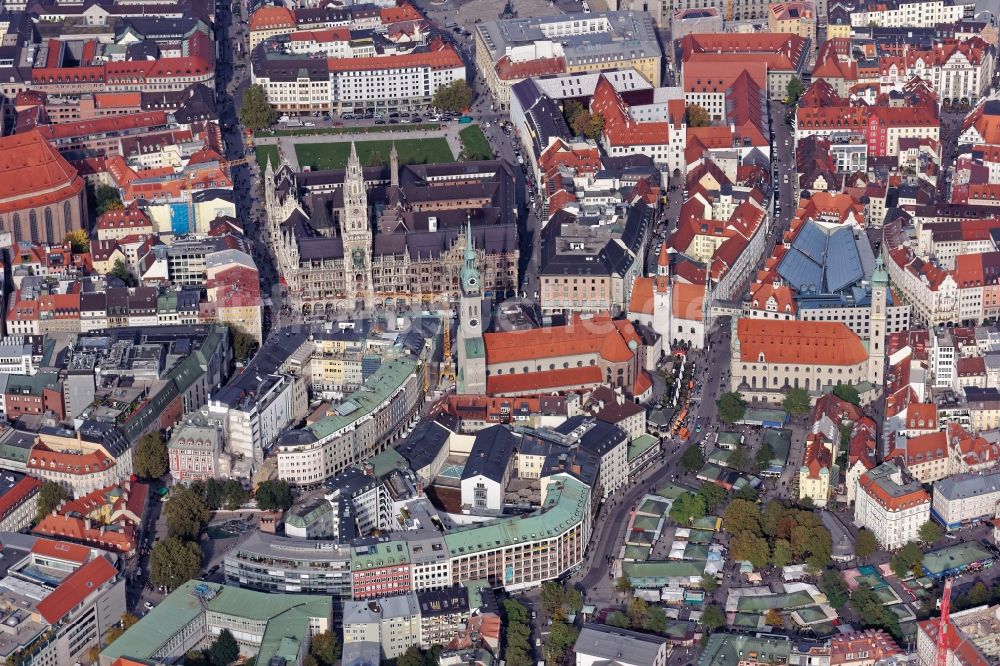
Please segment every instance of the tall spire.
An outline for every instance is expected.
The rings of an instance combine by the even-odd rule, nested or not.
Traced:
[[[356,165],[360,166],[359,160],[357,155],[355,142],[353,140],[351,143],[351,151],[349,157],[348,164],[348,168]]]
[[[661,245],[661,247],[657,262],[656,283],[656,287],[658,291],[664,292],[669,288],[670,278],[670,260],[667,246],[665,242]]]
[[[477,258],[472,235],[471,226],[471,214],[467,213],[466,245],[465,254],[465,263],[467,268],[475,269],[476,258]]]
[[[399,183],[398,173],[399,171],[399,162],[398,153],[394,142],[393,140],[390,153],[390,184],[392,188],[399,188]]]

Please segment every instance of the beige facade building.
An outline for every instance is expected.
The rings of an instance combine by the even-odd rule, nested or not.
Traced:
[[[810,0],[794,0],[789,2],[781,2],[768,5],[768,31],[775,33],[791,33],[810,40],[811,45],[816,43],[816,28],[817,24],[816,5]]]

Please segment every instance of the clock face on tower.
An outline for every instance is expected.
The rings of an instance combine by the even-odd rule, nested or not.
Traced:
[[[356,228],[361,228],[362,222],[361,212],[359,208],[352,208],[352,217],[355,221]]]

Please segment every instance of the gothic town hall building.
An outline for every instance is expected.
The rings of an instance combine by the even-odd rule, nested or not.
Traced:
[[[293,304],[306,315],[349,311],[357,308],[392,307],[457,301],[461,294],[461,274],[467,263],[467,234],[471,233],[484,299],[512,296],[517,285],[518,245],[513,171],[505,161],[488,161],[400,166],[394,147],[387,166],[363,168],[353,142],[346,170],[295,172],[285,163],[276,168],[269,161],[265,170],[265,203],[279,267]]]

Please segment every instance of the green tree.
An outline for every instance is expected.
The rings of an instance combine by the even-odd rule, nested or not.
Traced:
[[[770,466],[775,457],[775,453],[773,447],[768,443],[764,443],[758,450],[755,456],[754,465],[754,470],[759,471],[764,470]]]
[[[616,581],[616,591],[622,593],[626,594],[631,592],[633,588],[632,587],[630,580],[627,575],[621,575]]]
[[[440,656],[443,650],[442,646],[438,644],[433,644],[425,653],[425,666],[439,666]]]
[[[258,508],[267,511],[271,511],[286,510],[291,507],[293,500],[290,488],[286,480],[270,480],[261,482],[256,490],[255,497]]]
[[[704,499],[706,512],[711,512],[725,503],[726,497],[726,491],[714,483],[704,482],[698,491],[698,495]]]
[[[605,622],[606,625],[627,629],[631,627],[628,617],[620,611],[615,611],[607,615]]]
[[[771,608],[766,614],[765,621],[769,626],[780,629],[783,628],[784,624],[781,614],[777,609]]]
[[[704,608],[701,620],[702,624],[711,631],[715,630],[725,625],[726,619],[724,612],[717,605],[709,605]]]
[[[730,542],[730,552],[733,559],[749,561],[755,569],[761,569],[767,566],[770,558],[770,553],[767,540],[748,531],[743,531],[736,534]]]
[[[240,122],[243,126],[252,131],[258,131],[271,126],[277,121],[279,115],[269,101],[262,85],[252,84],[245,90],[238,113]]]
[[[141,437],[136,445],[133,464],[135,473],[145,479],[159,479],[169,471],[169,457],[166,443],[158,430],[146,434]]]
[[[545,641],[543,652],[546,662],[551,663],[561,663],[570,647],[574,645],[580,632],[576,628],[564,622],[554,622],[550,627],[550,631]]]
[[[569,612],[575,614],[580,612],[584,605],[584,598],[582,592],[575,588],[572,587],[568,589],[567,588],[564,600],[564,605]]]
[[[932,520],[929,520],[922,524],[918,532],[920,540],[927,544],[934,544],[942,538],[942,531],[938,523]]]
[[[431,105],[435,108],[445,111],[454,112],[461,112],[470,108],[473,100],[473,91],[464,79],[460,79],[448,84],[441,85],[435,92]]]
[[[115,187],[104,185],[100,185],[92,189],[88,188],[88,206],[95,210],[96,214],[100,216],[109,211],[116,210],[122,210],[124,207],[118,191]]]
[[[565,598],[565,590],[561,584],[553,581],[548,581],[542,584],[540,595],[541,606],[544,612],[550,617],[554,615],[557,611],[561,611]]]
[[[792,552],[790,543],[784,539],[776,539],[772,547],[771,560],[771,564],[777,567],[783,567],[789,565],[792,559]]]
[[[210,513],[201,494],[191,488],[180,488],[174,487],[164,509],[168,531],[170,536],[188,540],[196,540],[203,527],[207,524]]]
[[[59,484],[53,481],[47,481],[43,482],[38,492],[37,507],[37,516],[39,521],[56,509],[67,496],[66,490]]]
[[[745,471],[747,467],[748,460],[746,448],[742,446],[737,446],[736,448],[731,450],[728,460],[728,465],[736,470]]]
[[[136,285],[136,278],[130,273],[122,260],[118,258],[109,274],[110,276],[115,277],[123,281],[129,287]]]
[[[679,525],[689,525],[692,521],[702,517],[706,514],[705,498],[701,495],[688,492],[681,495],[674,501],[669,512],[669,517]]]
[[[217,479],[211,478],[204,482],[204,487],[203,495],[205,499],[206,506],[213,511],[222,508],[224,500],[223,494],[224,484]]]
[[[571,123],[571,127],[575,135],[597,140],[600,136],[604,125],[604,117],[599,113],[593,113],[587,110],[582,110],[574,116]]]
[[[626,609],[626,613],[629,619],[631,626],[638,627],[642,626],[648,609],[648,603],[642,597],[634,597],[629,602]]]
[[[919,575],[920,572],[919,567],[922,563],[923,559],[923,553],[919,545],[915,542],[909,542],[902,547],[890,560],[890,566],[895,574],[901,578],[906,578],[914,574]]]
[[[851,593],[850,600],[851,605],[860,618],[864,628],[870,628],[883,629],[897,639],[901,636],[898,617],[879,601],[867,587],[861,585]]]
[[[222,629],[219,635],[212,644],[208,650],[208,657],[213,666],[227,666],[239,657],[239,647],[232,633],[227,629]]]
[[[527,624],[529,615],[527,608],[515,599],[508,598],[504,600],[503,605],[506,618],[508,623]]]
[[[234,359],[239,362],[244,362],[250,359],[256,351],[259,345],[255,337],[233,324],[228,325],[231,336]]]
[[[784,410],[793,417],[801,416],[809,412],[810,404],[810,398],[808,393],[804,388],[792,387],[786,394],[782,404]]]
[[[989,588],[981,581],[977,581],[965,596],[964,602],[969,607],[978,606],[988,603],[991,597]]]
[[[507,666],[534,666],[534,662],[528,655],[526,648],[518,647],[508,647],[505,655],[506,659],[505,659]]]
[[[749,532],[758,536],[762,534],[758,509],[756,503],[740,499],[734,499],[725,510],[723,517],[723,528],[732,534],[736,534],[740,532]]]
[[[699,447],[693,444],[687,447],[681,456],[680,461],[681,467],[688,472],[695,472],[701,469],[704,464],[703,456]]]
[[[788,82],[786,90],[789,105],[793,106],[797,103],[803,92],[803,85],[801,79],[794,76]]]
[[[687,126],[691,128],[704,127],[709,125],[710,119],[707,110],[703,107],[697,104],[691,104],[686,106],[686,120]]]
[[[775,537],[778,533],[778,524],[786,516],[787,508],[784,504],[777,500],[769,500],[765,505],[760,520],[761,527],[764,534],[769,537]]]
[[[328,630],[313,637],[311,641],[309,650],[311,655],[315,657],[320,666],[333,666],[340,659],[341,653],[341,646],[338,634],[334,631]]]
[[[834,569],[827,569],[823,573],[820,579],[820,588],[827,597],[827,599],[832,607],[839,610],[848,602],[849,598],[848,590],[840,573]]]
[[[575,117],[580,113],[586,110],[582,103],[579,100],[571,99],[563,103],[563,115],[567,125],[571,126]]]
[[[235,479],[228,479],[223,486],[224,505],[227,510],[236,510],[246,502],[247,498],[247,493],[241,482]]]
[[[202,551],[196,542],[186,542],[174,537],[168,537],[157,542],[150,553],[149,564],[150,579],[155,585],[164,587],[172,591],[198,574],[202,564]]]
[[[419,646],[417,645],[411,645],[404,654],[399,657],[396,661],[396,666],[424,666],[424,658]]]
[[[701,586],[706,593],[711,593],[718,589],[718,581],[715,575],[706,573],[702,575]]]
[[[643,627],[647,631],[659,634],[665,633],[670,625],[665,611],[661,607],[655,606],[651,606],[646,614]]]
[[[737,392],[727,392],[722,395],[717,402],[718,411],[720,420],[726,423],[731,424],[741,421],[744,417],[746,409],[746,405],[741,394]]]
[[[740,488],[735,494],[735,498],[755,503],[757,502],[759,494],[758,490],[751,485],[747,484]]]
[[[860,396],[858,390],[853,385],[847,384],[839,384],[834,387],[832,392],[837,397],[856,406],[860,405]]]
[[[863,559],[867,559],[877,550],[878,546],[877,540],[873,532],[865,528],[861,528],[855,541],[855,552],[857,556]]]
[[[85,229],[78,229],[68,232],[64,238],[64,243],[70,244],[72,251],[77,254],[90,252],[90,239]]]

